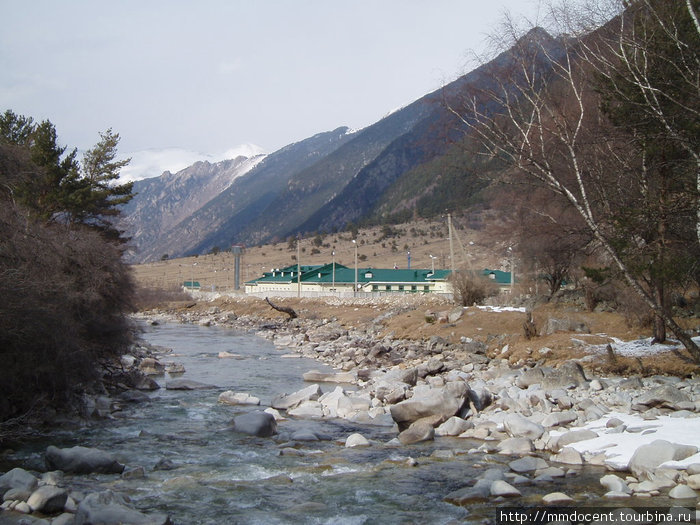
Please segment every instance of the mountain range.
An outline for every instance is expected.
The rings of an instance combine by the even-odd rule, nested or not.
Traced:
[[[158,260],[166,254],[170,257],[206,253],[216,248],[224,249],[233,244],[255,244],[284,239],[291,235],[339,230],[353,224],[405,221],[414,216],[430,217],[452,210],[464,209],[477,202],[486,183],[481,175],[487,171],[500,169],[496,159],[484,160],[470,152],[470,139],[446,107],[471,87],[482,89],[497,81],[499,71],[513,66],[513,56],[508,50],[482,66],[359,131],[352,132],[345,127],[318,134],[264,156],[240,157],[215,163],[199,162],[174,174],[166,172],[159,177],[137,181],[134,185],[135,198],[123,208],[123,227],[132,240],[131,261],[138,262]],[[536,28],[524,38],[546,44],[555,53],[561,42]]]

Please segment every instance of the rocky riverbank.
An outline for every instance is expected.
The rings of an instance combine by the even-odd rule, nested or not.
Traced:
[[[665,502],[695,509],[700,480],[700,383],[695,376],[683,378],[657,375],[623,377],[595,374],[588,368],[600,344],[574,343],[585,357],[558,361],[552,366],[509,354],[508,343],[488,335],[415,338],[398,337],[386,331],[386,319],[407,313],[409,306],[394,304],[376,309],[370,320],[352,324],[337,316],[322,317],[315,315],[290,320],[217,306],[186,307],[142,314],[141,319],[155,323],[167,321],[225,326],[248,331],[273,342],[287,358],[309,357],[333,366],[335,373],[309,371],[303,375],[308,387],[276,396],[268,407],[262,407],[255,392],[221,392],[219,403],[250,406],[253,410],[234,419],[234,430],[258,436],[273,437],[286,418],[314,419],[339,418],[360,426],[369,425],[395,429],[393,438],[381,443],[356,432],[345,437],[343,447],[398,447],[409,453],[413,445],[430,440],[451,439],[452,454],[473,453],[506,458],[507,468],[488,468],[476,479],[466,480],[463,487],[444,495],[444,500],[458,506],[475,502],[596,505],[606,502],[621,506],[643,505],[645,501]],[[46,450],[47,472],[37,475],[17,468],[0,477],[0,491],[4,500],[0,523],[76,524],[81,523],[120,523],[103,517],[113,512],[129,523],[169,523],[167,516],[137,512],[117,491],[86,493],[71,485],[81,472],[99,472],[94,466],[76,469],[74,456],[102,458],[117,478],[145,476],[142,467],[125,468],[104,452],[78,448]],[[157,388],[147,375],[182,371],[162,349],[140,348],[123,360],[137,389]],[[438,303],[421,310],[420,326],[438,324],[457,326],[470,310],[450,308]],[[564,480],[574,478],[588,465],[599,468],[599,486],[566,490]],[[139,392],[135,389],[119,399],[99,396],[91,401],[95,414],[105,416]],[[294,435],[289,443],[280,443],[280,455],[306,453],[294,444],[321,436]],[[570,321],[565,328],[576,341],[585,340],[586,328]],[[210,386],[181,380],[171,382],[171,388],[205,388]],[[545,356],[552,350],[534,345],[532,355]],[[74,457],[73,464],[51,462],[53,457]],[[237,359],[236,353],[221,353],[218,359]],[[449,460],[448,449],[440,453]]]
[[[332,375],[310,371],[303,377],[311,386],[273,400],[270,412],[280,410],[295,418],[342,418],[356,423],[395,426],[397,434],[390,444],[404,447],[421,441],[450,437],[482,440],[482,444],[472,452],[513,456],[509,471],[487,472],[484,477],[445,497],[447,501],[461,505],[488,498],[518,498],[523,493],[517,487],[576,474],[578,466],[595,465],[610,471],[600,475],[601,494],[548,493],[544,485],[538,485],[542,504],[595,503],[589,498],[642,502],[649,498],[662,496],[668,500],[695,508],[700,481],[700,381],[696,375],[684,378],[662,375],[599,376],[586,369],[588,364],[611,357],[601,353],[600,344],[585,345],[586,326],[574,321],[549,318],[542,330],[568,332],[583,357],[545,366],[533,360],[526,364],[500,357],[508,352],[507,345],[496,351],[481,339],[462,336],[456,343],[435,335],[423,340],[397,338],[385,333],[383,321],[407,307],[396,303],[362,326],[349,328],[339,318],[275,320],[248,315],[239,316],[217,307],[180,313],[177,321],[227,325],[251,331],[277,345],[288,357],[303,356],[326,362],[338,371]],[[457,323],[467,310],[435,303],[425,313],[425,323]],[[353,436],[345,446],[370,445],[361,437]],[[531,352],[542,357],[552,350],[543,347]],[[237,393],[242,398],[252,393]]]

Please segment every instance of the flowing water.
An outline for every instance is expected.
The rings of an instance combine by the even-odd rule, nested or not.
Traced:
[[[19,466],[41,468],[46,444],[61,446],[92,446],[112,451],[129,468],[142,465],[147,472],[144,479],[123,479],[109,475],[75,476],[69,483],[90,492],[106,487],[128,494],[138,509],[167,513],[177,525],[202,524],[365,524],[448,523],[475,522],[494,517],[493,505],[481,504],[465,508],[443,502],[445,495],[468,484],[487,467],[503,466],[508,459],[495,455],[465,453],[479,443],[450,438],[408,447],[394,447],[385,445],[396,433],[387,428],[355,425],[341,420],[289,420],[278,423],[279,435],[274,438],[255,438],[232,432],[229,424],[234,415],[251,409],[217,404],[217,396],[224,390],[247,392],[260,398],[265,407],[275,395],[304,388],[302,373],[311,369],[325,369],[319,362],[287,358],[268,341],[230,329],[171,324],[147,328],[144,337],[150,343],[173,348],[173,354],[161,360],[181,362],[186,367],[184,378],[216,385],[217,389],[190,391],[159,390],[150,394],[148,402],[127,406],[115,420],[97,422],[77,431],[57,431],[47,440],[28,443],[8,457]],[[298,448],[304,455],[279,455],[292,433],[307,428],[324,437],[322,441],[302,442]],[[347,436],[358,431],[374,443],[369,447],[347,449],[342,445]],[[176,466],[171,470],[154,470],[156,463],[166,458]],[[240,358],[217,359],[220,351],[238,354]],[[162,385],[170,378],[166,376],[158,379]],[[411,457],[418,462],[414,467],[407,460]],[[335,387],[327,385],[324,392]]]

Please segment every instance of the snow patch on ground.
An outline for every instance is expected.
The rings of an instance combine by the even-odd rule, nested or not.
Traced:
[[[653,420],[646,420],[638,415],[612,412],[602,418],[588,423],[583,426],[560,431],[551,431],[549,435],[558,436],[572,430],[587,429],[598,433],[599,437],[592,439],[573,443],[568,445],[581,453],[587,453],[594,454],[605,453],[606,463],[613,468],[621,470],[626,470],[632,456],[639,446],[651,443],[656,440],[665,440],[673,443],[685,445],[692,445],[700,448],[700,416],[682,417],[659,416]],[[667,462],[660,466],[680,469],[684,469],[689,465],[700,462],[700,452],[684,460]],[[616,418],[622,421],[628,428],[622,433],[611,428],[606,428],[606,423],[612,418]]]
[[[526,313],[526,307],[519,307],[497,306],[476,306],[481,310],[491,312],[495,312],[499,313],[502,312],[513,312]]]
[[[684,351],[682,344],[678,341],[669,339],[667,343],[653,343],[653,338],[649,337],[631,341],[627,341],[614,337],[607,336],[606,334],[596,334],[596,336],[605,337],[611,340],[610,344],[615,354],[620,356],[631,357],[642,357],[662,354],[673,350]],[[606,353],[607,344],[600,344],[598,345],[592,345],[588,348],[598,353]],[[696,343],[700,344],[700,337],[692,338]],[[579,334],[576,336],[580,338],[588,336],[587,334]]]

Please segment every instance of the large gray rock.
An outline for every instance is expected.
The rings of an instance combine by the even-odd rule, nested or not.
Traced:
[[[65,489],[50,485],[45,485],[35,490],[28,499],[27,503],[33,512],[41,512],[45,514],[50,514],[62,511],[67,500],[68,495]]]
[[[68,473],[76,473],[80,474],[95,473],[112,473],[121,474],[126,466],[117,461],[115,457],[110,453],[99,449],[79,446],[68,448],[60,449],[54,446],[49,446],[46,451],[45,456],[47,467],[51,470],[61,470]]]
[[[269,437],[277,433],[277,426],[274,416],[268,413],[261,411],[255,411],[234,417],[234,430],[245,434],[260,437]]]
[[[584,322],[571,319],[552,318],[550,317],[543,325],[541,331],[541,335],[550,335],[559,332],[567,332],[590,333],[590,330]]]
[[[457,436],[474,427],[473,423],[465,420],[454,415],[435,429],[435,434],[439,436]]]
[[[665,440],[655,440],[652,443],[640,446],[634,453],[628,465],[629,470],[637,477],[649,477],[655,468],[667,461],[675,461],[682,460],[695,454],[698,452],[698,447],[690,445],[683,445],[671,443]]]
[[[542,389],[572,388],[587,385],[587,379],[584,371],[580,364],[573,361],[567,361],[549,373],[545,373],[545,377],[541,383]]]
[[[685,485],[678,485],[669,491],[669,497],[675,499],[689,499],[696,500],[698,495],[694,490],[689,487]]]
[[[568,424],[573,422],[578,419],[578,414],[571,410],[560,412],[554,412],[547,414],[541,423],[545,428],[550,428]]]
[[[322,393],[322,392],[318,384],[312,384],[296,392],[289,394],[283,394],[278,396],[273,399],[271,404],[272,408],[279,410],[286,410],[297,406],[306,401],[314,400],[318,400]]]
[[[509,462],[508,465],[512,470],[518,473],[531,472],[541,469],[547,468],[549,466],[545,460],[541,458],[535,457],[525,457]]]
[[[489,406],[493,400],[493,395],[485,386],[477,385],[471,385],[468,391],[468,396],[474,408],[479,412],[480,412]]]
[[[136,525],[172,525],[171,519],[161,514],[154,514],[148,515],[129,507],[127,497],[108,490],[102,492],[90,494],[83,499],[79,505],[74,520],[74,525],[119,525],[123,524]]]
[[[424,417],[440,416],[445,421],[459,412],[466,402],[468,388],[466,383],[460,381],[449,383],[443,387],[422,390],[411,398],[390,407],[391,416],[400,428],[406,428],[412,423]]]
[[[545,430],[543,426],[528,419],[521,415],[516,413],[512,413],[507,415],[504,420],[504,426],[509,435],[513,437],[525,437],[534,440],[538,439],[544,434]]]
[[[609,491],[617,493],[631,494],[632,490],[630,489],[625,481],[619,477],[612,474],[603,476],[600,480],[600,484],[604,487]]]
[[[499,453],[507,455],[525,455],[535,450],[533,443],[529,438],[521,437],[511,437],[500,442],[497,447]]]
[[[35,476],[23,469],[19,468],[15,468],[0,476],[0,497],[6,492],[11,489],[20,489],[32,492],[37,486],[38,480]]]
[[[517,497],[521,496],[521,492],[510,484],[503,480],[496,480],[491,483],[490,489],[490,494],[495,497]]]
[[[588,429],[579,429],[566,432],[557,438],[554,446],[554,450],[557,451],[579,441],[585,441],[599,437],[597,433]]]
[[[417,421],[410,425],[409,428],[400,433],[398,437],[399,441],[404,445],[407,445],[425,441],[433,440],[435,434],[434,427],[429,422],[423,421]]]
[[[311,382],[349,383],[354,383],[357,379],[356,374],[351,372],[329,373],[323,372],[316,370],[312,370],[303,374],[304,381]]]
[[[260,399],[247,393],[239,392],[234,392],[230,390],[223,392],[219,395],[218,400],[219,403],[231,405],[260,405]]]
[[[675,410],[680,408],[678,404],[690,402],[690,398],[684,393],[675,387],[670,385],[665,385],[654,388],[643,394],[636,399],[635,403],[649,407],[670,408]]]

